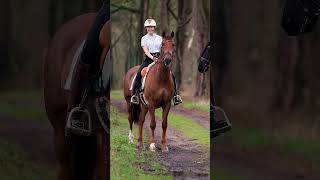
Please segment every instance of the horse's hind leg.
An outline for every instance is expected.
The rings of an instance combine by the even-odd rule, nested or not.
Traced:
[[[109,178],[110,171],[109,166],[110,157],[109,148],[110,141],[109,140],[109,135],[108,135],[102,134],[104,135],[98,135],[97,140],[98,142],[97,147],[97,151],[96,172],[97,180],[105,180]]]
[[[67,149],[71,147],[67,147],[68,145],[65,141],[65,137],[64,124],[61,122],[64,122],[64,117],[66,117],[62,115],[60,116],[56,116],[56,118],[52,119],[52,122],[55,123],[54,126],[55,128],[54,135],[55,151],[57,155],[59,163],[58,178],[56,179],[61,180],[67,180],[72,178],[71,171],[71,158],[69,153]]]
[[[139,120],[138,125],[139,123],[138,138],[138,147],[141,149],[143,147],[142,138],[142,132],[145,119],[146,113],[147,115],[148,109],[146,108],[141,108],[141,111],[139,116]]]
[[[167,126],[167,122],[169,111],[170,111],[171,103],[167,103],[163,108],[162,123],[162,127],[163,131],[162,134],[161,147],[163,152],[168,152],[167,139],[166,134]]]
[[[150,126],[151,132],[150,141],[150,145],[149,147],[150,151],[155,152],[156,148],[155,145],[154,136],[154,132],[156,127],[155,112],[155,108],[153,107],[149,107],[149,114],[151,119]]]
[[[131,108],[130,103],[127,102],[128,118],[130,128],[128,137],[129,139],[129,143],[133,143],[134,139],[134,136],[132,130],[133,121],[132,116],[132,106]]]

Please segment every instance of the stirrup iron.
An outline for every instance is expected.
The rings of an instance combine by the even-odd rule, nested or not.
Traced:
[[[66,134],[70,133],[82,136],[88,136],[90,135],[92,131],[91,126],[91,118],[90,114],[88,110],[81,107],[75,107],[69,112],[65,128]]]

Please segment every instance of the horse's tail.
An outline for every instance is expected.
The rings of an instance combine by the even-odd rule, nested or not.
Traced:
[[[89,179],[93,176],[94,168],[96,163],[97,151],[97,139],[96,135],[92,135],[87,137],[81,136],[72,135],[68,135],[67,138],[67,142],[70,143],[71,149],[70,156],[71,154],[71,168],[72,179],[77,180],[85,180]]]
[[[137,123],[139,121],[140,111],[141,113],[140,105],[137,105],[131,104],[132,112],[131,110],[132,115],[132,119],[134,123]]]

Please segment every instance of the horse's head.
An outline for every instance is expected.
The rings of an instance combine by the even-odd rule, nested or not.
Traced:
[[[161,50],[160,54],[160,61],[163,62],[166,67],[170,67],[169,66],[174,59],[174,42],[173,38],[174,36],[174,32],[168,33],[164,31],[162,36],[163,38]]]

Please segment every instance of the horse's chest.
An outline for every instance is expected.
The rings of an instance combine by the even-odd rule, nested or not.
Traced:
[[[154,102],[154,104],[161,104],[163,103],[171,100],[171,96],[173,95],[173,91],[172,93],[171,91],[167,89],[161,88],[162,89],[158,89],[156,92],[152,93],[148,93],[146,96],[146,98],[149,102],[150,101]]]

